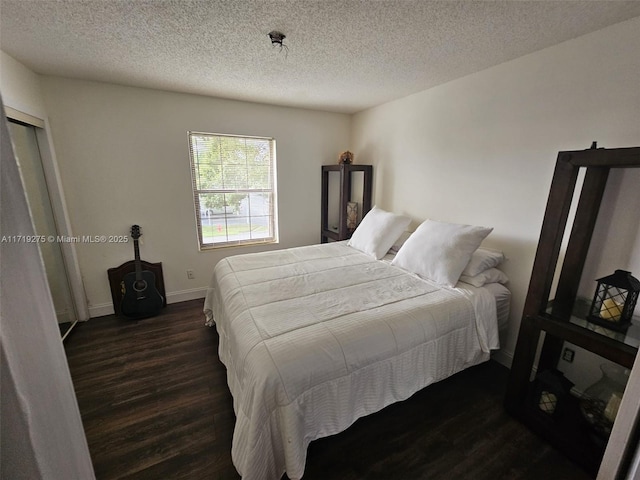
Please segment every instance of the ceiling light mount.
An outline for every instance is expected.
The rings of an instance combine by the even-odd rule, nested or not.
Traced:
[[[285,49],[285,52],[288,53],[288,46],[283,43],[286,35],[281,32],[273,30],[267,34],[271,42],[273,47],[279,47],[280,50]]]

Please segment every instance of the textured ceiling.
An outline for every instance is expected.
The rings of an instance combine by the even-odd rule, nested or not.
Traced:
[[[283,105],[352,113],[419,91],[640,15],[640,1],[542,1],[312,0],[0,0],[0,49],[38,73]],[[288,51],[271,45],[267,33],[274,29],[285,32]]]

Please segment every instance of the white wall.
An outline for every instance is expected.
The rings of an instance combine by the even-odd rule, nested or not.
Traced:
[[[162,262],[168,302],[203,297],[215,263],[225,255],[308,244],[320,242],[320,165],[337,161],[339,153],[349,147],[350,117],[346,115],[264,105],[177,93],[42,76],[41,81],[74,235],[127,235],[133,223],[142,226],[141,258],[153,262]],[[195,131],[275,137],[277,150],[278,202],[280,241],[278,245],[199,252],[195,225],[187,137],[189,130]],[[113,312],[106,270],[133,258],[133,244],[80,244],[76,246],[92,317]],[[195,280],[187,280],[186,269],[194,269]]]
[[[33,116],[43,120],[47,117],[40,85],[40,77],[12,57],[1,51],[0,52],[0,83],[4,104],[22,112]]]
[[[601,147],[640,146],[640,17],[608,28],[358,114],[354,117],[351,147],[362,163],[372,163],[376,172],[374,189],[375,201],[379,206],[412,216],[416,223],[427,217],[453,222],[492,226],[496,228],[483,244],[502,249],[508,258],[503,268],[511,279],[510,286],[513,293],[511,327],[503,344],[501,361],[508,363],[513,352],[553,171],[558,151],[588,148],[595,139]],[[625,268],[639,274],[638,253],[619,254],[615,264],[605,269]],[[634,240],[605,234],[607,246],[613,249],[633,248]],[[638,222],[638,209],[636,204],[634,222]]]

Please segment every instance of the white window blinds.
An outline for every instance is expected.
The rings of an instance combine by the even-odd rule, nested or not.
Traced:
[[[275,170],[275,140],[270,138],[212,134],[195,132],[188,132],[189,140],[192,180],[198,237],[201,249],[236,245],[277,242]]]

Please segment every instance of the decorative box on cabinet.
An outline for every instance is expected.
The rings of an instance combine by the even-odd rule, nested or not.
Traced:
[[[565,340],[627,368],[632,368],[640,339],[634,337],[633,328],[624,334],[596,326],[585,320],[585,310],[577,292],[592,235],[609,173],[612,168],[640,167],[640,148],[599,149],[594,147],[588,150],[560,152],[556,164],[529,286],[505,399],[507,410],[595,476],[598,470],[606,444],[594,440],[579,409],[579,400],[571,395],[566,400],[562,415],[550,416],[541,415],[533,398],[536,382],[532,377],[533,372],[553,371],[557,367]],[[580,168],[586,169],[584,179],[554,298],[550,302],[550,294]],[[540,341],[542,345],[537,366],[535,361]]]
[[[357,202],[362,211],[357,213],[360,219],[371,209],[372,189],[372,165],[344,164],[322,165],[321,229],[321,242],[325,243],[330,240],[338,241],[350,238],[354,229],[347,226],[347,204],[351,202]],[[358,199],[352,198],[352,188],[356,180],[356,175],[352,175],[361,171],[362,185],[362,196]],[[338,192],[336,207],[338,212],[330,212],[330,182],[337,182],[336,188],[331,189]]]

